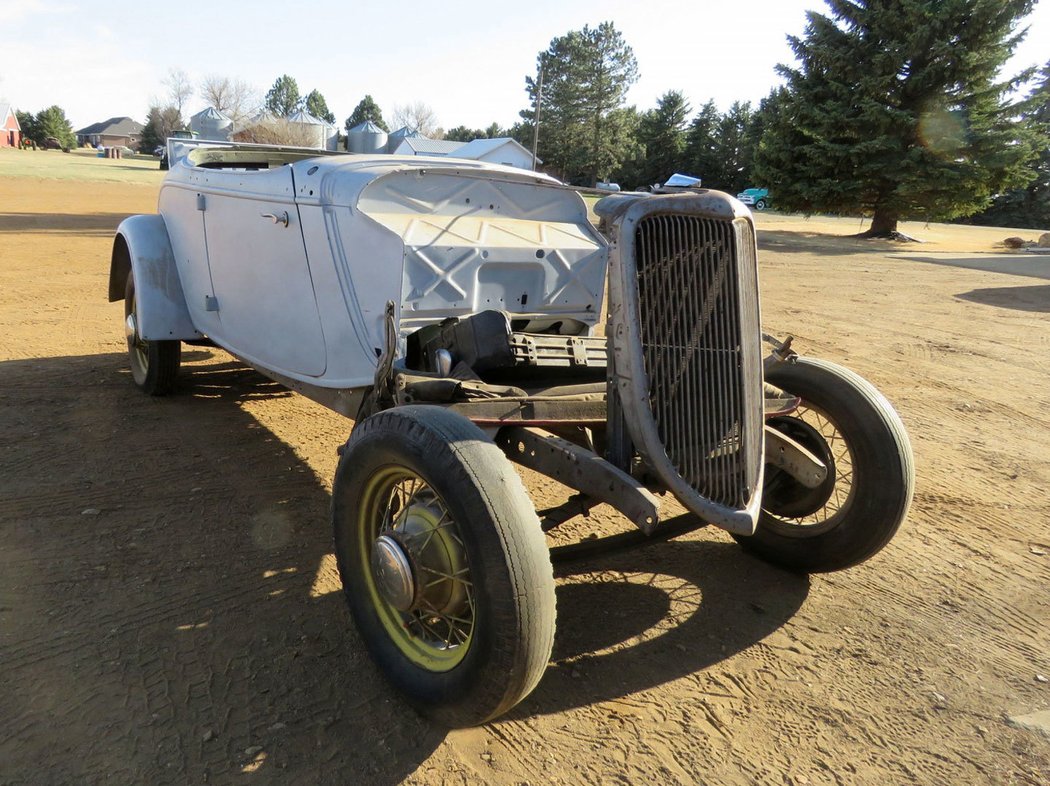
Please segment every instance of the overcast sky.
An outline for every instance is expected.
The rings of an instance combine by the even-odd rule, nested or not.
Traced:
[[[195,83],[211,73],[246,80],[264,94],[281,73],[294,76],[303,95],[318,88],[341,125],[365,93],[371,93],[389,119],[394,105],[420,101],[432,106],[442,127],[511,125],[527,102],[523,78],[534,72],[537,54],[565,32],[611,19],[636,53],[641,77],[627,98],[641,110],[649,109],[670,88],[684,91],[694,110],[710,98],[724,111],[733,100],[759,101],[777,81],[773,65],[793,60],[784,36],[803,32],[806,9],[825,10],[822,0],[629,0],[531,0],[525,3],[466,2],[458,0],[384,2],[257,0],[221,0],[211,3],[51,0],[0,0],[0,99],[31,113],[56,103],[64,109],[75,129],[115,116],[129,116],[143,122],[152,98],[165,96],[162,81],[171,68],[183,69]],[[1050,0],[1043,0],[1029,20],[1030,31],[1012,64],[1012,70],[1045,63],[1050,53]],[[205,106],[196,95],[187,106],[190,114]]]

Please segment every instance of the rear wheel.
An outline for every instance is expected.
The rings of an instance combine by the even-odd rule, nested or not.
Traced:
[[[139,333],[139,318],[133,272],[128,274],[125,290],[125,326],[131,371],[134,382],[146,393],[157,396],[165,395],[171,392],[175,385],[181,360],[181,342],[177,340],[144,340]]]
[[[514,468],[495,444],[465,418],[436,407],[408,406],[377,413],[356,426],[340,460],[333,488],[333,518],[336,555],[347,600],[368,650],[388,679],[422,712],[451,727],[479,724],[510,709],[532,691],[544,672],[551,653],[555,622],[554,583],[549,555],[536,513]]]
[[[797,571],[818,572],[847,568],[874,556],[892,537],[907,514],[914,485],[913,457],[904,427],[891,405],[872,385],[848,369],[823,361],[801,358],[794,363],[780,363],[766,376],[769,382],[801,398],[801,404],[793,414],[771,418],[767,424],[794,439],[824,461],[828,468],[828,479],[815,489],[807,488],[785,472],[767,464],[761,513],[755,535],[737,538],[745,548],[771,562]]]

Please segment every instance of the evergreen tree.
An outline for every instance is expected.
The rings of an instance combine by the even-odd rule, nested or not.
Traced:
[[[390,130],[383,118],[381,110],[374,100],[371,95],[366,94],[345,122],[344,126],[347,131],[366,121],[370,121],[384,131],[389,132]]]
[[[713,138],[713,161],[706,177],[701,176],[703,185],[735,194],[752,184],[752,168],[753,146],[750,131],[753,116],[749,102],[734,102],[727,113],[718,119]]]
[[[306,112],[315,117],[326,121],[331,124],[335,124],[335,116],[329,109],[325,99],[319,91],[314,88],[306,97],[303,103]]]
[[[799,63],[798,68],[778,67],[788,86],[775,119],[768,117],[756,162],[763,184],[774,189],[778,204],[801,211],[871,212],[874,221],[865,236],[888,236],[896,230],[898,219],[909,216],[943,219],[972,213],[986,205],[993,194],[1024,181],[1032,147],[1006,98],[1021,80],[999,81],[999,72],[1021,38],[1017,23],[1031,10],[1035,0],[827,0],[831,16],[810,12],[804,38],[788,37]]]
[[[492,139],[507,136],[507,132],[494,122],[485,129],[472,129],[462,125],[453,128],[445,132],[444,136],[444,140],[469,142],[478,139]]]
[[[636,140],[642,149],[641,155],[632,162],[634,164],[622,179],[633,186],[649,185],[666,180],[670,175],[688,168],[685,163],[686,134],[685,129],[691,109],[680,91],[671,90],[661,96],[656,107],[640,116]]]
[[[57,139],[63,148],[71,148],[76,147],[76,138],[71,125],[62,109],[55,104],[38,112],[35,118],[36,127],[35,131],[39,136],[38,144],[46,137],[53,137]]]
[[[543,75],[540,126],[539,156],[548,167],[572,182],[585,182],[589,185],[607,178],[630,154],[635,116],[623,107],[627,91],[638,78],[637,62],[631,49],[611,22],[604,22],[595,28],[585,27],[552,40],[548,49],[538,54],[538,66]],[[526,86],[531,106],[519,114],[528,122],[530,136],[539,80],[527,76]]]
[[[185,128],[185,123],[176,106],[161,107],[152,105],[149,110],[145,124],[140,138],[139,149],[145,152],[150,152],[157,147],[165,144],[168,137],[172,136],[175,132]]]
[[[1025,103],[1022,118],[1027,123],[1037,142],[1038,155],[1034,164],[1034,178],[1026,188],[1013,189],[997,197],[990,208],[972,219],[972,223],[997,226],[1033,228],[1050,231],[1050,61],[1041,71],[1038,82]]]
[[[16,117],[21,130],[22,139],[31,141],[39,146],[42,142],[43,136],[39,132],[39,128],[34,115],[30,112],[16,111]]]
[[[702,184],[706,183],[719,166],[716,155],[716,134],[720,116],[714,101],[708,100],[691,122],[685,136],[684,162],[683,167],[689,173],[701,178]]]
[[[286,74],[277,78],[271,89],[267,92],[264,103],[266,110],[278,117],[288,117],[299,109],[301,100],[298,86],[295,79]]]

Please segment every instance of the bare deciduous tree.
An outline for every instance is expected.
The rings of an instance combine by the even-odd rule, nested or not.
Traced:
[[[224,114],[238,125],[261,106],[261,97],[259,91],[245,81],[217,75],[209,75],[202,80],[199,89],[199,93],[206,103]]]
[[[395,128],[406,126],[417,131],[424,137],[435,139],[443,137],[443,131],[438,125],[437,117],[433,109],[422,101],[417,101],[409,104],[395,105],[392,116],[393,124]]]
[[[162,83],[168,89],[169,105],[176,108],[181,117],[185,105],[194,92],[193,85],[185,71],[181,69],[171,68]]]

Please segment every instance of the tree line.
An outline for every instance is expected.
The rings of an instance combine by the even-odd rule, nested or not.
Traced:
[[[788,37],[797,63],[776,68],[785,81],[756,106],[737,101],[723,114],[709,101],[694,116],[681,91],[668,90],[651,110],[641,112],[625,104],[626,93],[639,76],[636,56],[610,21],[559,36],[537,56],[537,71],[525,78],[530,104],[512,131],[523,144],[532,140],[538,113],[540,158],[553,173],[580,186],[613,179],[628,187],[652,184],[678,171],[702,178],[703,185],[734,192],[750,185],[772,188],[777,205],[793,211],[871,215],[870,236],[894,236],[900,219],[963,220],[1050,228],[1050,66],[1003,77],[1003,68],[1024,35],[1023,23],[1035,0],[826,0],[830,13],[808,12],[804,35]]]
[[[374,99],[366,94],[343,124],[345,131],[368,120],[385,130],[406,125],[429,137],[459,140],[511,136],[530,149],[538,134],[538,154],[545,170],[570,183],[591,186],[610,179],[629,189],[661,182],[676,171],[700,177],[704,185],[735,193],[750,185],[771,188],[777,205],[789,211],[871,215],[870,236],[892,235],[902,219],[952,220],[1025,227],[1050,227],[1050,65],[1005,77],[1002,69],[1025,34],[1024,23],[1036,0],[826,0],[828,13],[808,12],[804,35],[788,38],[797,62],[776,67],[784,81],[756,106],[736,101],[723,114],[710,100],[694,111],[680,90],[667,90],[652,109],[641,111],[625,102],[627,94],[640,75],[634,52],[611,21],[558,35],[538,54],[536,72],[525,76],[527,104],[512,127],[440,129],[434,111],[422,101],[395,107],[389,126]],[[262,97],[243,81],[208,76],[197,88],[206,102],[239,123],[263,109],[280,123],[301,109],[334,125],[335,115],[318,89],[301,95],[296,79],[284,73]],[[147,150],[186,125],[182,110],[195,89],[183,71],[171,71],[164,82],[168,96],[151,102],[141,146]],[[26,134],[72,140],[72,131],[59,106],[35,114],[17,113]],[[297,143],[288,137],[294,124],[284,122],[285,131],[257,141]]]

